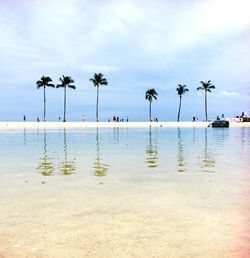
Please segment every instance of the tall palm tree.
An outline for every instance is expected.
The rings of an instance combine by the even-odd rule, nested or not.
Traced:
[[[37,89],[43,88],[44,96],[44,119],[42,120],[46,121],[46,90],[45,92],[46,87],[51,87],[55,88],[54,84],[50,83],[52,82],[52,79],[50,77],[46,76],[42,76],[41,79],[36,82]]]
[[[178,84],[178,88],[176,88],[177,92],[180,97],[179,107],[178,112],[177,122],[179,122],[181,107],[182,95],[189,91],[189,89],[185,88],[188,86],[184,85]]]
[[[157,100],[158,93],[155,91],[156,90],[152,88],[152,89],[147,90],[145,94],[145,99],[149,101],[149,121],[152,121],[151,116],[151,106],[153,99]]]
[[[99,113],[98,109],[99,101],[99,86],[102,85],[108,85],[108,82],[106,78],[104,78],[102,73],[96,74],[98,73],[94,73],[94,74],[93,78],[88,79],[93,83],[94,87],[97,87],[97,95],[96,112],[96,122],[100,121],[99,120]]]
[[[207,92],[211,92],[212,89],[215,89],[215,87],[211,82],[211,80],[210,80],[206,82],[203,81],[199,82],[203,85],[199,87],[198,86],[197,90],[204,90],[205,94],[205,111],[206,121],[208,120],[207,111]]]
[[[72,89],[76,89],[76,86],[71,83],[74,83],[74,81],[70,76],[66,76],[62,75],[63,76],[59,78],[59,80],[61,83],[56,86],[56,88],[60,88],[60,87],[64,88],[64,117],[63,122],[66,122],[66,89],[67,87]]]

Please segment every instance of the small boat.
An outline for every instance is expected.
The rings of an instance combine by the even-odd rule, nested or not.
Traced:
[[[223,120],[216,120],[212,122],[212,127],[215,128],[228,128],[229,126],[229,121]]]

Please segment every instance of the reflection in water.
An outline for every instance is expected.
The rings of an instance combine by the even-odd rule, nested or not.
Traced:
[[[145,149],[146,157],[146,163],[148,168],[155,168],[159,165],[157,165],[158,156],[158,152],[157,135],[157,127],[156,129],[155,127],[156,133],[154,136],[156,137],[152,138],[152,129],[150,125],[149,132],[149,142],[146,146],[146,151]]]
[[[186,170],[185,165],[186,165],[184,151],[183,139],[182,138],[181,130],[180,128],[176,129],[178,130],[178,152],[177,157],[178,171],[180,172],[184,172]]]
[[[26,128],[24,128],[23,135],[23,142],[25,146],[26,144]]]
[[[119,143],[119,127],[114,127],[113,129],[113,133],[114,141],[118,143]]]
[[[66,130],[64,127],[64,149],[63,147],[64,153],[64,161],[60,163],[60,166],[59,166],[61,174],[64,175],[69,175],[75,172],[76,168],[76,165],[74,161],[70,161],[68,158],[67,147],[67,139]]]
[[[49,158],[47,150],[47,138],[46,131],[44,131],[44,144],[43,157],[40,158],[40,163],[39,161],[38,166],[37,168],[43,176],[50,176],[54,174],[55,172],[55,170],[53,162],[50,160],[54,160],[51,158]]]
[[[102,177],[106,175],[107,171],[108,171],[109,165],[102,163],[101,153],[100,150],[100,146],[99,135],[98,128],[96,128],[96,155],[94,163],[94,175],[98,177]]]
[[[248,144],[250,141],[250,132],[249,128],[245,127],[242,127],[241,130],[241,135],[240,133],[241,139],[240,138],[241,146],[242,151],[244,151],[244,149],[247,151],[249,151],[249,144]]]
[[[193,134],[192,132],[193,138],[193,143],[197,142],[196,141],[196,129],[197,128],[193,127]]]
[[[67,146],[67,140],[66,129],[64,129],[64,138],[63,157],[63,161],[59,163],[58,170],[58,172],[55,165],[52,161],[55,159],[50,157],[49,156],[47,148],[47,135],[45,129],[44,132],[44,144],[43,155],[40,159],[37,169],[43,176],[50,176],[58,174],[65,175],[69,175],[75,172],[76,168],[75,162],[68,159]]]
[[[215,161],[213,153],[208,149],[208,138],[207,134],[208,128],[205,128],[205,133],[204,152],[202,156],[200,158],[201,160],[200,165],[203,171],[206,172],[215,172],[214,169],[215,165]]]

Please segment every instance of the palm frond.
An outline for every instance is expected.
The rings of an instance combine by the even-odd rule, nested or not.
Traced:
[[[155,91],[156,90],[152,88],[152,89],[147,90],[145,94],[145,99],[151,102],[153,101],[153,99],[157,100],[158,93]]]
[[[68,85],[68,88],[75,89],[76,89],[76,86],[74,85]]]
[[[89,79],[91,81],[96,88],[96,86],[98,87],[100,85],[108,85],[108,82],[106,78],[104,78],[102,73],[94,73],[93,77]]]
[[[39,79],[36,83],[37,89],[41,88],[42,87],[48,87],[46,86],[50,87],[54,87],[51,85],[55,85],[49,82],[52,82],[52,80],[49,76],[45,76],[43,75],[40,80]]]
[[[178,84],[178,88],[177,86],[176,90],[179,96],[182,96],[184,93],[189,91],[189,89],[185,88],[188,86],[184,85]]]
[[[106,79],[104,77],[100,82],[101,85],[108,85],[108,83]]]
[[[36,84],[38,90],[39,88],[44,86],[42,81],[37,81]]]

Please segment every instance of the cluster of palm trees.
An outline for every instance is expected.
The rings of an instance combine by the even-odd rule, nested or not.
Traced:
[[[44,102],[44,112],[43,121],[46,121],[46,87],[59,88],[64,88],[64,111],[63,122],[66,122],[66,96],[67,88],[76,89],[76,86],[74,85],[74,81],[70,76],[66,76],[62,75],[59,79],[60,83],[56,85],[52,84],[52,79],[48,76],[42,76],[41,79],[36,82],[37,89],[43,88]],[[108,85],[108,81],[104,77],[102,73],[94,73],[93,77],[89,79],[93,84],[93,86],[97,88],[96,105],[96,122],[100,121],[99,120],[99,87],[102,85]],[[207,108],[207,92],[211,92],[212,89],[216,89],[209,79],[207,82],[201,81],[201,86],[196,89],[205,91],[205,115],[206,121],[208,121]],[[152,104],[153,100],[157,100],[158,94],[154,88],[150,88],[152,89],[147,90],[145,94],[145,99],[149,101],[149,121],[152,121]],[[182,97],[185,93],[189,91],[186,85],[178,84],[176,90],[179,96],[179,105],[177,118],[177,122],[179,122],[180,118],[181,107],[182,101]]]
[[[52,82],[52,79],[48,76],[42,76],[41,79],[36,82],[37,89],[43,88],[44,96],[44,112],[43,121],[46,121],[46,87],[59,88],[64,88],[64,111],[63,122],[66,122],[66,89],[68,88],[76,90],[76,86],[74,85],[74,81],[70,76],[66,76],[62,75],[63,76],[59,78],[60,83],[55,86]],[[99,100],[99,86],[102,85],[108,85],[107,79],[103,77],[102,73],[97,74],[95,73],[92,79],[91,77],[90,80],[97,89],[97,93],[96,114],[96,120],[98,123],[99,119],[99,106],[98,108]]]
[[[207,108],[207,94],[209,91],[210,93],[212,89],[215,89],[215,87],[211,82],[211,80],[206,81],[208,82],[201,81],[201,86],[196,89],[199,90],[203,90],[205,93],[205,117],[206,119],[204,120],[208,121]],[[145,99],[149,101],[149,121],[152,121],[151,114],[151,105],[154,99],[157,100],[157,98],[158,94],[154,88],[147,90],[145,94]],[[186,85],[184,85],[178,84],[178,86],[176,89],[180,99],[179,100],[179,105],[177,118],[177,122],[179,122],[180,118],[181,107],[182,101],[182,97],[185,93],[189,91],[189,90]]]

